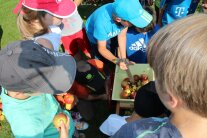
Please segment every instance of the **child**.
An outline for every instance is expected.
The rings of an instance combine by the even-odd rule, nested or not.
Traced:
[[[77,67],[76,78],[74,83],[72,87],[71,86],[71,90],[79,99],[79,101],[77,105],[77,108],[81,115],[86,120],[91,120],[94,116],[94,109],[92,108],[93,106],[91,101],[96,100],[107,100],[108,97],[107,96],[105,87],[106,79],[104,75],[99,71],[96,69],[100,66],[103,66],[101,61],[97,60],[94,61],[90,60],[88,62],[84,61],[80,60],[82,61],[77,62]]]
[[[109,61],[113,63],[117,63],[118,58],[117,58],[113,52],[113,51],[116,47],[115,45],[111,46],[110,43],[110,39],[115,37],[118,36],[118,41],[120,54],[119,58],[124,59],[126,58],[126,34],[128,27],[132,26],[132,24],[137,27],[141,28],[145,27],[152,21],[152,17],[149,13],[144,10],[138,0],[130,0],[130,3],[125,0],[116,0],[116,1],[112,3],[106,4],[95,10],[88,18],[86,22],[86,32],[88,37],[91,44],[91,49],[92,55],[101,60],[105,63],[109,64]],[[127,68],[126,64],[124,62],[120,62],[119,65],[121,69],[126,70]]]
[[[126,50],[127,54],[127,58],[131,61],[138,63],[147,63],[147,58],[146,51],[148,43],[150,39],[159,29],[160,28],[159,25],[154,25],[155,23],[154,18],[155,20],[155,15],[153,9],[151,9],[151,8],[147,6],[143,8],[152,15],[153,19],[151,23],[147,26],[144,28],[138,28],[132,27],[128,29],[127,36]]]
[[[193,14],[195,11],[197,7],[200,0],[161,0],[160,4],[160,8],[159,21],[158,21],[160,25],[164,26],[178,19],[180,19],[190,14]]]
[[[61,38],[61,29],[63,28],[62,19],[62,18],[66,18],[72,16],[72,15],[77,9],[76,5],[70,0],[61,0],[63,1],[51,0],[47,1],[41,0],[20,0],[19,3],[14,10],[14,14],[19,12],[19,14],[17,18],[17,26],[19,29],[24,39],[33,39],[39,43],[43,44],[45,46],[50,46],[46,43],[51,43],[53,47],[47,47],[55,51],[59,51],[60,42]]]
[[[207,137],[207,100],[206,102],[207,94],[207,83],[206,79],[207,67],[207,49],[206,45],[207,41],[207,14],[196,14],[176,21],[171,24],[164,27],[155,34],[150,41],[148,48],[148,60],[150,65],[153,69],[155,74],[155,84],[159,98],[165,106],[165,107],[171,111],[171,116],[168,118],[151,118],[143,119],[130,123],[124,125],[112,138],[124,138],[128,137],[132,138],[145,137],[152,138],[156,137],[169,138],[167,137],[176,138],[203,138]]]
[[[105,134],[111,136],[115,134],[120,128],[123,125],[127,123],[132,122],[139,119],[144,118],[155,116],[159,116],[164,115],[165,109],[165,108],[161,102],[156,92],[154,81],[153,83],[152,81],[140,88],[137,92],[134,103],[134,110],[135,110],[131,116],[121,116],[114,114],[110,115],[102,124],[100,127],[100,130]]]
[[[15,137],[28,138],[28,137],[37,138],[58,138],[59,136],[58,130],[55,128],[52,122],[55,115],[63,111],[70,119],[69,134],[67,131],[64,133],[68,133],[68,137],[72,138],[74,131],[74,125],[71,117],[69,113],[61,108],[53,96],[53,94],[60,94],[67,91],[71,86],[75,78],[76,68],[75,60],[69,55],[62,53],[56,52],[44,47],[37,43],[32,40],[27,40],[25,41],[17,41],[10,44],[5,48],[0,51],[0,71],[0,84],[2,87],[2,91],[1,95],[3,107],[3,111],[11,127],[12,132]],[[67,126],[63,126],[63,130],[59,130],[62,132]]]
[[[64,27],[62,31],[62,38],[61,38],[65,51],[71,55],[77,57],[80,61],[81,57],[79,53],[78,55],[79,49],[89,58],[91,58],[90,51],[90,44],[86,34],[83,21],[78,12],[79,11],[75,11],[75,13],[71,16],[69,18],[63,19]],[[74,0],[74,4],[75,2],[78,7],[82,0]]]

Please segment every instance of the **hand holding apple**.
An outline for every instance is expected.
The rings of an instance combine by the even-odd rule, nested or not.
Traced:
[[[61,121],[65,124],[68,122],[66,121],[70,121],[68,117],[63,113],[60,113],[58,114],[54,117],[53,122],[54,126],[58,129],[61,125]]]

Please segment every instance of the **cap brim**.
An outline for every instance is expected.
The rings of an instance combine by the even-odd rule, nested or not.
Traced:
[[[55,64],[53,73],[48,76],[49,79],[47,83],[46,81],[46,85],[43,85],[39,87],[36,91],[48,93],[53,94],[59,94],[68,91],[71,87],[74,81],[76,73],[76,63],[73,57],[69,55],[64,55],[66,56],[56,56],[55,58],[56,66]]]
[[[135,26],[139,28],[143,28],[147,26],[151,23],[153,19],[152,15],[151,15],[147,12],[144,10],[142,10],[140,15],[136,16],[138,17],[130,20],[128,21],[133,24]]]
[[[57,4],[56,3],[52,4],[51,3],[39,5],[30,5],[30,3],[23,3],[21,4],[28,8],[32,10],[39,11],[44,11],[49,13],[54,16],[61,18],[67,18],[73,15],[77,9],[77,7],[75,3],[70,0],[64,0],[62,1]]]

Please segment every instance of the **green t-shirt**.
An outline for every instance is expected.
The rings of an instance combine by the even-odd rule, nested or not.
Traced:
[[[3,87],[2,90],[1,96],[2,100],[3,106],[3,111],[10,125],[15,138],[59,138],[59,133],[55,127],[54,127],[52,122],[55,115],[61,112],[63,112],[68,115],[71,121],[70,122],[70,127],[69,138],[72,138],[72,136],[74,132],[74,125],[70,114],[66,111],[61,109],[60,105],[59,104],[56,100],[53,95],[49,94],[41,94],[36,96],[32,96],[28,98],[23,100],[15,99],[11,97],[10,97],[6,94],[7,92]]]

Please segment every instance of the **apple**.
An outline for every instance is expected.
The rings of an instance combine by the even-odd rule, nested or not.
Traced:
[[[132,91],[130,95],[131,100],[132,99],[135,99],[136,93],[135,91]]]
[[[125,89],[124,92],[128,94],[129,96],[131,92],[131,90],[130,89]]]
[[[129,97],[130,94],[127,93],[123,91],[120,93],[120,97],[124,99],[130,98]]]
[[[138,82],[140,80],[140,76],[136,74],[133,76],[135,82]]]
[[[2,109],[2,103],[0,103],[0,109]]]
[[[132,91],[136,91],[137,87],[137,86],[133,84],[130,89]]]
[[[149,80],[148,79],[141,82],[141,84],[142,86],[147,84],[148,82],[149,84]]]
[[[74,101],[74,95],[69,93],[66,94],[66,96],[65,94],[63,98],[65,103],[68,104],[72,104]]]
[[[0,121],[3,121],[4,119],[5,118],[3,114],[1,115],[0,116]]]
[[[148,79],[148,75],[146,74],[141,74],[141,81],[149,80]]]
[[[127,89],[125,88],[129,87],[128,81],[124,80],[121,82],[121,86],[123,89]]]
[[[56,115],[53,120],[53,125],[57,128],[61,127],[60,126],[61,121],[63,121],[64,124],[68,123],[67,122],[67,117],[64,113],[60,113]]]
[[[130,78],[126,77],[128,78],[124,78],[123,80],[129,82],[130,80]]]
[[[72,109],[72,105],[75,99],[74,95],[69,93],[68,92],[65,96],[64,94],[64,98],[63,96],[65,103],[65,107],[67,110],[71,110]]]

